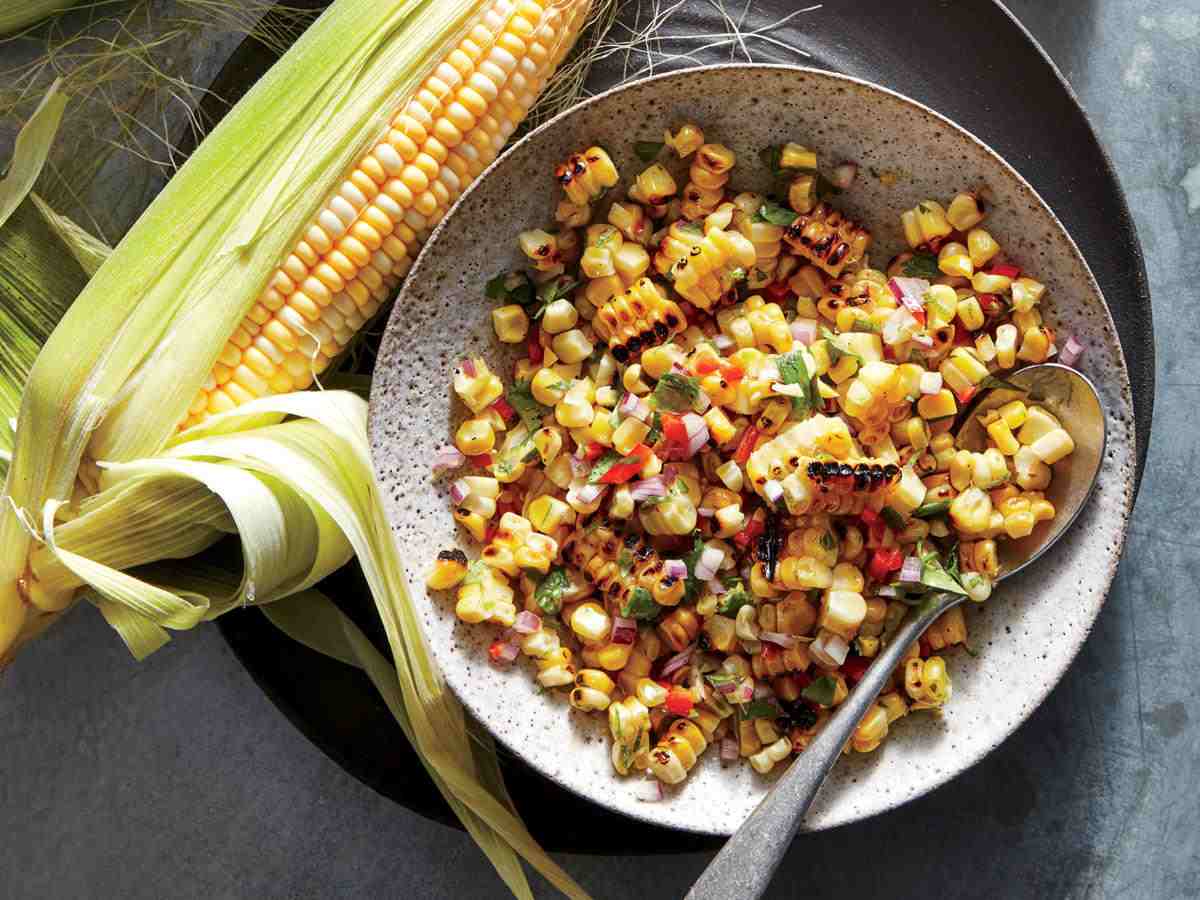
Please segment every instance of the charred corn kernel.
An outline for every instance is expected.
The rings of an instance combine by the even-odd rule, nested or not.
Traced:
[[[678,305],[665,297],[661,289],[648,278],[640,278],[624,292],[615,296],[601,307],[593,321],[597,336],[608,343],[610,352],[618,363],[625,363],[635,358],[646,349],[662,344],[683,331],[688,325]],[[643,360],[639,367],[639,373],[646,365]]]
[[[652,207],[657,207],[666,203],[677,193],[678,187],[670,172],[660,164],[653,163],[637,175],[628,192],[629,198]]]
[[[485,537],[488,527],[487,520],[479,514],[462,507],[456,507],[453,512],[453,516],[456,522],[463,525],[476,540],[482,542]]]
[[[559,373],[548,367],[537,370],[530,383],[530,390],[535,400],[539,403],[546,406],[553,406],[561,402],[571,387],[570,383],[562,378]]]
[[[771,582],[767,580],[762,563],[756,563],[751,568],[749,583],[752,594],[757,597],[770,598],[776,596],[777,592]]]
[[[631,284],[647,272],[651,261],[647,250],[639,244],[633,243],[624,243],[612,253],[613,267],[616,273],[626,285]]]
[[[578,205],[588,204],[596,200],[609,188],[616,185],[619,179],[619,174],[613,162],[606,151],[596,145],[582,152],[573,154],[555,169],[555,176],[564,190],[568,200]]]
[[[638,244],[644,243],[649,236],[650,227],[642,207],[635,203],[627,203],[618,201],[613,203],[609,211],[608,222],[618,228],[626,241]]]
[[[818,588],[829,588],[832,584],[833,577],[831,568],[818,560],[807,556],[784,558],[778,565],[777,580],[790,590],[804,590]]]
[[[569,696],[570,706],[583,711],[598,710],[602,711],[608,708],[615,685],[611,678],[605,672],[595,669],[582,669],[575,675],[575,687]]]
[[[950,698],[951,690],[949,675],[943,659],[936,655],[925,660],[911,659],[905,664],[904,677],[905,691],[913,702],[912,709],[940,707]]]
[[[946,217],[955,230],[966,233],[980,222],[985,217],[976,195],[964,192],[956,195],[950,203],[946,211]]]
[[[982,489],[988,490],[1009,480],[1010,475],[1006,461],[1002,453],[996,448],[990,448],[982,453],[971,455],[972,484]]]
[[[976,354],[981,361],[988,364],[996,359],[996,350],[994,341],[988,333],[984,332],[979,334],[975,337],[974,343]]]
[[[978,534],[988,529],[993,509],[990,498],[986,492],[977,487],[972,486],[967,488],[951,501],[949,510],[950,516],[956,527],[965,534]]]
[[[767,402],[762,413],[758,417],[755,426],[761,434],[775,435],[786,421],[791,410],[792,406],[791,400],[786,398],[776,398]]]
[[[817,624],[818,628],[833,632],[848,641],[853,638],[866,615],[866,601],[860,594],[854,591],[830,589],[824,594]]]
[[[558,242],[556,236],[541,229],[532,229],[521,232],[518,236],[518,243],[523,253],[539,268],[547,267],[558,264]]]
[[[834,277],[840,276],[843,271],[861,261],[870,246],[871,234],[863,225],[844,216],[828,204],[821,201],[809,213],[800,213],[795,221],[787,227],[784,238],[794,252]]]
[[[530,503],[526,511],[527,518],[536,530],[548,536],[570,519],[571,511],[568,505],[554,496],[546,494],[537,498]]]
[[[669,130],[664,131],[664,144],[673,149],[679,158],[685,158],[698,150],[704,143],[704,135],[702,130],[696,125],[688,123],[681,126],[673,136]]]
[[[664,644],[674,652],[680,652],[696,639],[701,629],[701,622],[691,607],[679,607],[666,615],[658,624],[657,631]]]
[[[737,231],[712,228],[706,232],[698,224],[679,221],[671,225],[667,235],[661,242],[654,258],[655,269],[661,274],[672,279],[677,293],[702,309],[708,310],[735,285],[735,270],[748,270],[756,261],[756,250],[753,243]]]
[[[557,422],[564,427],[574,429],[587,427],[593,423],[595,415],[592,405],[584,399],[577,396],[571,396],[569,391],[567,396],[555,406],[555,417]]]
[[[712,615],[705,619],[702,628],[703,632],[707,636],[709,645],[715,650],[722,653],[728,653],[734,651],[737,645],[736,624],[734,620],[723,615]],[[752,609],[754,607],[742,607]]]
[[[428,577],[426,583],[427,587],[432,590],[445,590],[456,586],[463,581],[468,571],[466,555],[459,550],[439,551],[434,568]]]
[[[801,672],[806,670],[813,664],[807,643],[798,643],[790,648],[782,649],[770,644],[763,644],[761,652],[751,656],[751,669],[755,678],[764,679],[771,678],[791,672]]]
[[[549,335],[556,335],[567,331],[574,327],[579,317],[576,308],[570,301],[564,298],[560,298],[547,305],[540,321],[540,328]]]
[[[972,228],[967,235],[967,246],[973,265],[977,268],[981,268],[999,252],[1000,248],[989,232],[981,228]]]
[[[865,583],[861,571],[858,567],[846,562],[840,562],[833,568],[833,580],[831,586],[832,590],[837,591],[862,592]]]
[[[740,506],[736,504],[731,504],[717,509],[714,514],[714,519],[717,526],[717,536],[724,538],[729,538],[741,531],[745,526],[747,521],[746,517]]]
[[[1015,455],[1014,460],[1015,479],[1018,486],[1025,490],[1043,490],[1050,485],[1052,472],[1049,466],[1041,460],[1031,447],[1021,447]]]
[[[980,541],[970,542],[960,542],[959,547],[960,567],[962,571],[975,571],[992,578],[996,577],[999,573],[999,563],[995,541],[990,539]]]
[[[957,308],[958,320],[970,331],[978,331],[985,323],[985,317],[977,297],[969,296],[959,301]]]
[[[1018,433],[1018,440],[1025,445],[1032,445],[1041,438],[1062,426],[1055,417],[1042,407],[1038,406],[1027,407],[1026,417]]]
[[[480,413],[503,394],[503,385],[499,377],[492,373],[483,358],[474,358],[471,362],[475,373],[469,376],[462,366],[456,368],[453,381],[455,391],[472,412],[476,414]]]
[[[938,617],[927,630],[925,634],[926,641],[933,651],[940,651],[946,647],[965,643],[968,636],[962,606],[955,606]]]
[[[495,444],[495,433],[490,422],[484,417],[476,417],[465,420],[456,432],[455,441],[456,446],[464,455],[472,456],[490,452]]]
[[[498,339],[502,342],[509,343],[519,343],[524,340],[528,332],[529,322],[527,315],[519,305],[512,304],[493,309],[492,314],[493,325]]]
[[[1043,284],[1027,277],[1020,277],[1013,281],[1010,289],[1013,302],[1013,307],[1016,312],[1027,312],[1033,309],[1040,301],[1045,289]]]
[[[1014,365],[1016,360],[1017,342],[1019,333],[1016,327],[1008,322],[997,328],[995,343],[996,351],[996,360],[1000,367],[1005,369],[1010,368]]]
[[[652,506],[643,506],[639,512],[639,517],[644,529],[651,535],[688,535],[695,529],[698,515],[696,506],[688,497],[676,495],[667,498]]]
[[[887,736],[889,721],[887,711],[877,702],[871,706],[860,721],[851,738],[851,745],[855,751],[862,753],[870,752],[877,748],[882,741]]]
[[[958,410],[957,403],[953,392],[948,389],[944,388],[936,394],[924,395],[918,400],[917,407],[918,413],[923,419],[930,420],[943,419],[956,414]]]
[[[971,279],[971,287],[978,293],[985,293],[996,294],[1007,293],[1011,287],[1012,279],[1007,276],[993,274],[988,272],[976,272]]]
[[[568,624],[571,629],[582,642],[589,644],[597,644],[605,642],[611,629],[611,618],[599,604],[591,602],[586,602],[581,604],[572,611]]]
[[[663,606],[675,606],[682,600],[686,589],[685,581],[666,574],[664,562],[651,545],[631,534],[623,540],[607,523],[597,526],[579,525],[563,543],[562,558],[581,573],[614,608],[623,608],[635,588],[642,587],[649,591],[655,602]],[[624,551],[629,554],[629,566],[623,567],[620,560]],[[690,621],[686,615],[681,618],[690,628]]]
[[[923,419],[917,416],[913,416],[895,423],[892,427],[892,437],[894,442],[904,446],[911,446],[915,452],[923,452],[929,445],[931,437],[928,426]]]
[[[631,490],[628,485],[618,485],[614,492],[609,507],[609,514],[613,517],[619,519],[628,519],[634,512],[634,502]]]
[[[580,205],[564,199],[557,205],[555,213],[555,221],[568,228],[577,228],[587,225],[591,216],[591,209],[589,205]]]
[[[941,249],[938,254],[938,268],[946,275],[958,277],[971,278],[975,271],[966,247],[960,243],[948,242]]]
[[[662,705],[666,701],[668,690],[650,678],[643,677],[636,682],[635,697],[647,707],[651,708]]]
[[[610,386],[596,388],[595,395],[595,401],[597,405],[610,409],[614,408],[620,399],[620,395],[615,389]]]
[[[515,622],[516,614],[513,591],[503,574],[499,573],[487,566],[482,566],[476,571],[470,572],[459,588],[455,610],[457,615],[462,621],[472,624],[488,621],[510,627]]]
[[[945,211],[941,205],[931,200],[927,200],[912,209],[904,211],[901,215],[901,223],[907,242],[914,249],[936,238],[946,237],[954,229],[947,220]]]
[[[737,722],[737,733],[739,748],[739,754],[743,757],[750,757],[761,750],[762,744],[755,728],[753,720],[744,719]]]
[[[1045,361],[1049,355],[1051,341],[1046,329],[1039,327],[1034,327],[1025,331],[1022,337],[1021,345],[1016,357],[1022,360],[1033,363],[1039,363]]]
[[[1021,446],[1005,419],[999,418],[986,427],[989,436],[995,443],[1000,452],[1007,456],[1013,456],[1020,450]]]
[[[677,719],[668,729],[666,734],[649,753],[649,766],[652,773],[660,780],[667,784],[678,784],[684,780],[708,745],[707,739],[699,728],[688,719]]]
[[[612,440],[614,450],[624,456],[630,454],[637,445],[642,442],[649,432],[650,428],[647,424],[630,415],[613,431]]]
[[[592,344],[582,330],[575,328],[557,335],[553,338],[552,347],[556,355],[566,363],[571,364],[582,362],[590,356],[594,349]]]
[[[1074,441],[1066,430],[1060,427],[1052,430],[1040,437],[1029,446],[1032,451],[1045,465],[1052,465],[1072,453],[1075,447]]]
[[[776,765],[789,757],[792,751],[792,744],[789,738],[779,738],[778,740],[765,747],[760,751],[750,756],[749,761],[753,768],[761,774],[768,774]]]
[[[878,698],[877,702],[885,711],[889,725],[893,722],[907,715],[908,711],[908,705],[898,692],[894,691],[890,691],[883,694]]]

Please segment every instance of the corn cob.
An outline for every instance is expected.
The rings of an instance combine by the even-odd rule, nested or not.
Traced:
[[[860,261],[870,246],[871,233],[859,223],[846,217],[827,203],[821,202],[810,213],[798,215],[796,219],[785,231],[785,239],[795,252],[836,278],[845,268]]]
[[[423,241],[464,188],[493,160],[531,106],[546,79],[571,46],[583,23],[589,4],[496,0],[392,120],[391,126],[329,200],[267,284],[254,307],[230,337],[208,379],[179,427],[187,427],[260,396],[306,388],[346,346],[389,296],[411,265]]]
[[[613,297],[598,312],[593,321],[593,326],[598,336],[607,342],[614,358],[620,363],[626,363],[644,349],[664,343],[687,328],[687,321],[678,305],[664,296],[660,288],[647,278],[641,278],[624,293]]]
[[[610,612],[619,616],[637,587],[647,589],[656,603],[666,606],[676,606],[685,595],[684,581],[666,573],[665,564],[654,548],[634,532],[622,537],[607,523],[580,525],[563,543],[562,558],[579,570],[605,600]]]

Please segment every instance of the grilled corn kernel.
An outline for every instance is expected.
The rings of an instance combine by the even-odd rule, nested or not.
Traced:
[[[612,442],[614,450],[624,456],[630,454],[636,446],[643,441],[648,434],[650,429],[648,425],[634,417],[630,416],[623,421],[612,434]]]
[[[456,586],[463,581],[468,571],[466,555],[459,550],[439,551],[433,570],[427,578],[426,586],[432,590],[445,590]]]
[[[927,328],[932,331],[949,324],[954,318],[957,312],[958,304],[958,297],[953,288],[947,285],[936,284],[930,287],[926,294],[927,300],[926,306]]]
[[[992,259],[1001,249],[989,232],[981,228],[972,228],[967,235],[967,246],[973,265],[979,269]]]
[[[586,644],[599,644],[605,642],[611,629],[611,619],[606,611],[599,604],[592,602],[586,602],[581,604],[572,611],[568,624],[572,631]]]
[[[948,276],[970,278],[973,274],[974,268],[965,246],[955,242],[947,242],[939,251],[937,261],[939,270]]]
[[[949,512],[951,518],[958,529],[967,534],[977,534],[987,530],[989,526],[993,509],[990,498],[986,492],[977,487],[972,486],[967,488],[951,501]]]
[[[1040,459],[1031,447],[1020,447],[1014,458],[1015,479],[1018,486],[1025,490],[1043,490],[1049,486],[1052,476],[1052,472],[1049,466]]]
[[[866,615],[867,609],[865,599],[856,591],[829,589],[824,595],[817,623],[818,628],[830,631],[848,641],[853,638]]]
[[[976,195],[969,193],[958,193],[948,205],[946,212],[947,219],[955,230],[965,233],[982,221],[984,216]]]
[[[1007,456],[1013,456],[1020,450],[1021,446],[1008,424],[1003,418],[999,418],[987,426],[987,432],[989,436],[995,443],[1000,452]]]
[[[643,395],[649,392],[650,388],[641,378],[642,372],[640,363],[634,363],[626,368],[622,376],[622,383],[624,388],[631,393],[638,395]]]
[[[1020,277],[1013,281],[1011,288],[1011,294],[1013,302],[1013,307],[1016,312],[1028,312],[1039,303],[1046,287],[1041,283],[1027,277]]]
[[[520,305],[512,304],[493,309],[492,314],[493,326],[498,339],[506,343],[519,343],[525,340],[529,325],[529,319]]]
[[[1008,425],[1010,429],[1018,429],[1023,425],[1027,417],[1027,408],[1023,402],[1019,400],[1014,400],[1001,407],[996,411],[999,417]]]
[[[686,358],[674,344],[667,344],[648,348],[642,352],[640,359],[642,371],[651,378],[659,379],[672,370],[673,366],[677,364],[682,365]]]
[[[1010,368],[1015,364],[1017,347],[1018,331],[1016,327],[1008,322],[997,328],[995,343],[997,356],[996,360],[1000,367],[1005,369]]]
[[[872,705],[860,721],[851,738],[851,745],[856,752],[865,753],[876,749],[888,733],[888,713],[881,704],[877,703]]]
[[[465,420],[460,426],[455,435],[455,445],[464,455],[473,456],[490,452],[495,444],[495,433],[489,420],[484,417],[476,417]]]
[[[922,396],[918,401],[917,405],[918,413],[923,419],[930,420],[942,419],[956,414],[958,410],[956,400],[952,391],[944,388],[936,394]]]
[[[526,516],[534,527],[540,532],[547,535],[553,534],[554,530],[568,521],[571,515],[570,507],[561,500],[550,495],[542,495],[531,502],[526,511]]]
[[[476,358],[471,361],[475,371],[475,375],[468,375],[462,367],[456,368],[453,381],[455,391],[473,413],[478,414],[503,394],[503,385],[499,378],[491,372],[483,358]]]
[[[978,331],[985,323],[985,317],[977,297],[970,296],[958,301],[957,312],[958,318],[969,331]]]
[[[566,395],[571,386],[569,382],[565,380],[551,368],[546,367],[538,370],[534,375],[530,384],[531,393],[537,402],[546,406],[553,406],[560,402]]]

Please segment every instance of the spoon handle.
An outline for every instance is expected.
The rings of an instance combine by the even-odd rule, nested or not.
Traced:
[[[941,613],[962,601],[962,596],[945,594],[923,611],[911,616],[873,662],[845,702],[840,705],[802,754],[798,756],[761,803],[727,842],[687,893],[686,900],[752,900],[763,895],[819,789],[863,716],[874,702],[892,670],[898,665],[905,651]]]

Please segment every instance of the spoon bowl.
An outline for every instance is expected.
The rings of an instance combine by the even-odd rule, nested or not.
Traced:
[[[687,900],[752,900],[763,895],[808,810],[851,735],[909,646],[943,613],[966,600],[962,594],[944,592],[926,596],[867,669],[859,683],[808,746],[707,867],[687,895]],[[1056,516],[1019,541],[1004,541],[1000,561],[999,581],[1027,567],[1060,539],[1077,517],[1094,490],[1105,451],[1107,435],[1103,405],[1093,384],[1079,372],[1062,364],[1048,363],[1023,368],[995,387],[986,388],[957,419],[956,443],[959,448],[981,452],[986,446],[986,434],[979,421],[981,414],[1016,399],[1043,406],[1059,420],[1075,441],[1074,453],[1053,465],[1054,476],[1046,496],[1055,504]]]

